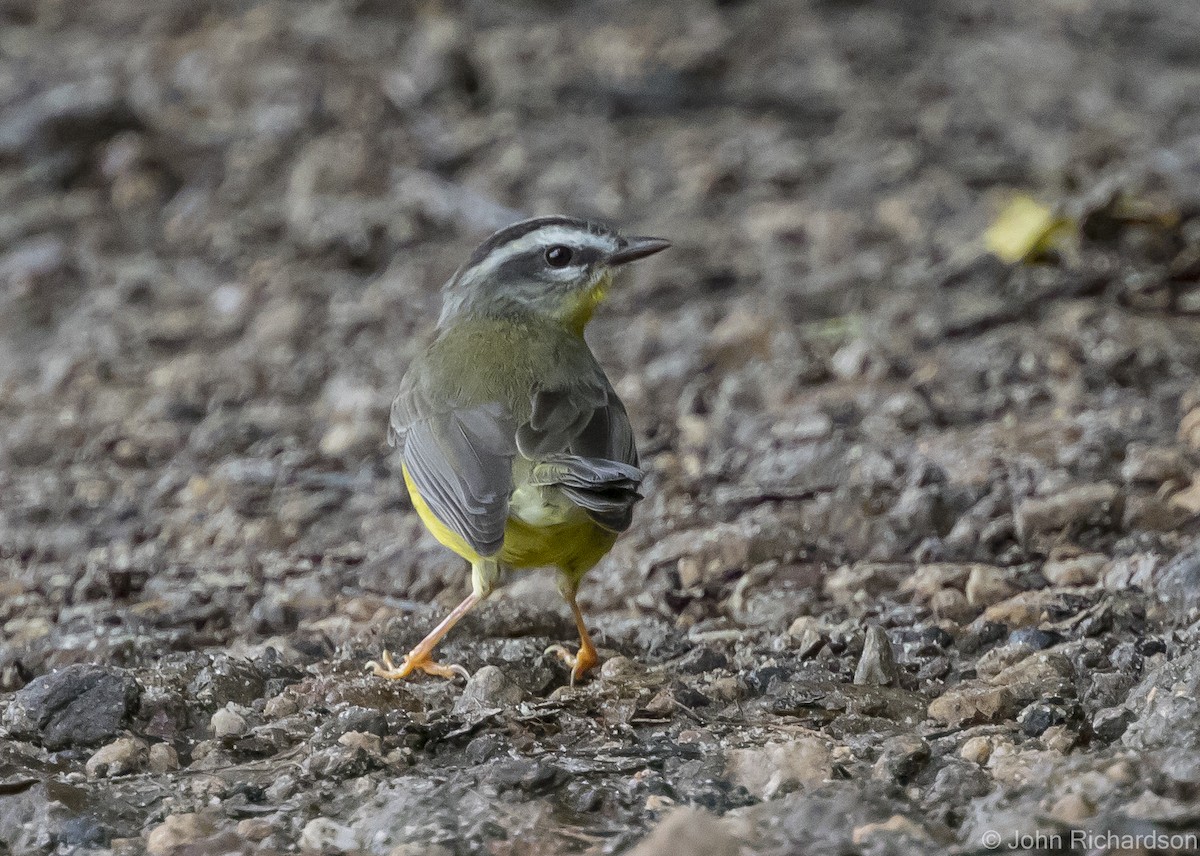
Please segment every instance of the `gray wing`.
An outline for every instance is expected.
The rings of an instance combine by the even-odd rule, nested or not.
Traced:
[[[412,388],[401,391],[392,408],[389,438],[393,443],[402,442],[404,466],[419,493],[437,519],[462,538],[480,555],[489,556],[499,551],[502,546],[512,484],[512,462],[516,452],[514,420],[506,407],[499,403],[490,403],[471,407],[439,409],[430,414]]]
[[[516,442],[521,454],[536,461],[531,480],[532,485],[555,485],[598,524],[613,531],[624,531],[631,524],[633,507],[641,497],[638,491],[642,478],[632,428],[623,405],[607,380],[597,368],[596,374],[581,382],[539,390],[533,395],[530,419],[517,429]]]

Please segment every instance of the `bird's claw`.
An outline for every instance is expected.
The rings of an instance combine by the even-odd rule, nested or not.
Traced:
[[[569,685],[573,687],[578,680],[591,669],[599,663],[599,658],[592,647],[581,647],[578,653],[572,653],[564,646],[560,644],[553,644],[545,649],[544,655],[548,656],[553,655],[558,657],[571,669]]]
[[[419,671],[449,680],[459,677],[469,680],[470,674],[463,666],[456,664],[443,665],[435,662],[427,655],[414,657],[413,653],[408,654],[398,666],[393,662],[390,652],[384,650],[379,662],[369,661],[363,669],[370,671],[375,676],[391,680],[402,680],[407,678],[415,671]]]

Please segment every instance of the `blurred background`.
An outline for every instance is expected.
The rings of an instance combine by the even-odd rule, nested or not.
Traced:
[[[221,705],[237,703],[247,729],[272,721],[263,703],[306,675],[365,687],[354,668],[385,644],[403,648],[466,589],[464,570],[420,529],[384,440],[388,407],[408,362],[428,343],[442,283],[489,231],[531,214],[569,213],[672,239],[675,248],[633,269],[590,328],[589,339],[629,407],[651,475],[635,528],[584,585],[583,599],[607,649],[656,664],[711,642],[746,694],[774,692],[755,666],[776,655],[785,680],[805,630],[828,642],[821,668],[849,680],[864,646],[863,625],[968,633],[985,609],[1018,594],[1090,586],[1078,608],[1158,587],[1182,597],[1162,627],[1184,624],[1198,570],[1170,563],[1195,533],[1200,404],[1200,6],[1191,0],[1044,0],[1038,3],[744,0],[631,3],[139,0],[2,0],[0,29],[0,687],[10,694],[55,668],[96,661],[131,670],[144,694],[122,727],[175,746],[185,767]],[[523,576],[450,641],[447,654],[474,669],[499,657],[525,663],[571,629],[549,578]],[[230,652],[259,664],[254,693],[198,696],[192,681]],[[932,698],[972,670],[983,647],[964,647],[965,665],[919,671],[936,654],[905,649],[908,688]],[[1142,672],[1121,660],[1129,681],[1077,709],[1080,723],[1123,701]],[[97,824],[109,837],[132,836],[167,813],[157,802],[146,812]],[[312,808],[277,815],[271,846],[294,847]],[[640,795],[609,819],[636,833],[658,816]],[[526,691],[544,697],[563,677],[541,660]],[[452,689],[423,687],[410,709],[451,706]],[[960,816],[938,815],[940,841],[971,840]],[[1144,624],[1118,624],[1104,651],[1144,634]],[[421,841],[466,836],[452,818]],[[971,800],[972,789],[944,786],[937,800]],[[387,705],[363,689],[354,705]]]

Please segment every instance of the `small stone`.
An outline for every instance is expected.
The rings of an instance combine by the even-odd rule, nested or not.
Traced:
[[[937,594],[948,589],[962,590],[973,566],[962,564],[940,563],[926,563],[918,566],[902,583],[900,591],[911,594],[915,602],[922,603],[930,601]]]
[[[337,740],[340,745],[353,749],[361,749],[371,756],[377,757],[382,755],[382,738],[375,734],[357,731],[349,731],[342,734]]]
[[[36,738],[49,750],[58,750],[70,747],[98,745],[120,736],[137,708],[140,691],[138,683],[124,669],[80,663],[37,678],[16,694],[7,711],[6,721],[13,736]]]
[[[890,641],[885,630],[877,625],[873,625],[867,628],[862,655],[856,669],[853,681],[855,685],[878,686],[888,686],[898,681],[899,674]]]
[[[1027,498],[1017,506],[1015,521],[1018,533],[1023,540],[1035,534],[1087,527],[1106,527],[1119,515],[1120,493],[1116,486],[1108,483],[1098,483],[1070,488],[1052,496]]]
[[[752,794],[763,799],[769,799],[785,785],[800,784],[816,784],[828,780],[832,774],[832,760],[830,751],[824,742],[814,737],[802,736],[786,743],[772,742],[760,747],[731,750],[727,756],[727,768],[731,781],[746,788]]]
[[[600,667],[600,677],[604,680],[625,680],[640,674],[643,670],[637,662],[622,655],[617,655],[605,660]]]
[[[1126,760],[1122,759],[1115,762],[1107,767],[1104,771],[1104,775],[1113,782],[1120,785],[1126,785],[1136,781],[1137,775],[1137,771],[1133,764]]]
[[[927,714],[933,719],[953,727],[1002,721],[1011,717],[1015,712],[1015,701],[1006,687],[981,685],[976,683],[964,683],[954,687],[931,702]]]
[[[895,590],[908,573],[909,569],[906,565],[866,562],[858,562],[852,565],[842,565],[824,580],[824,591],[838,604],[848,604],[861,602],[889,591]]]
[[[930,600],[930,607],[935,617],[939,619],[949,620],[961,623],[970,620],[975,614],[977,610],[971,606],[966,596],[963,592],[956,589],[947,588],[935,592]]]
[[[1109,743],[1120,739],[1136,717],[1132,711],[1122,706],[1101,709],[1092,718],[1092,731],[1097,739]]]
[[[1053,726],[1066,722],[1069,717],[1069,712],[1061,705],[1046,701],[1035,701],[1023,709],[1017,717],[1017,721],[1025,734],[1031,737],[1041,736]]]
[[[377,426],[360,422],[339,422],[331,427],[322,437],[319,444],[320,451],[327,457],[334,458],[365,452],[380,442]]]
[[[172,856],[179,848],[204,840],[216,832],[216,825],[209,816],[196,813],[189,813],[169,816],[149,833],[146,842],[146,850],[149,856]]]
[[[149,747],[147,767],[152,771],[158,773],[170,772],[179,769],[180,764],[177,752],[169,743],[156,743]]]
[[[864,339],[853,339],[844,345],[835,352],[830,361],[830,370],[834,375],[843,380],[853,380],[866,374],[871,358],[871,349],[869,343]]]
[[[999,568],[987,565],[974,565],[971,570],[965,586],[966,600],[972,606],[989,606],[1013,596],[1017,591],[1005,578],[1003,571]]]
[[[212,716],[210,722],[210,729],[215,739],[244,735],[248,729],[248,723],[242,715],[227,706],[216,711]]]
[[[1131,443],[1126,450],[1126,456],[1121,468],[1122,480],[1130,484],[1142,484],[1156,486],[1172,481],[1186,482],[1190,480],[1194,468],[1190,464],[1186,454],[1182,449],[1172,446],[1150,446],[1139,443]]]
[[[1096,584],[1104,575],[1111,563],[1107,557],[1099,554],[1085,554],[1080,556],[1048,561],[1043,565],[1042,574],[1051,584],[1059,586],[1088,586]]]
[[[900,735],[886,740],[874,767],[875,776],[904,784],[908,782],[918,775],[932,755],[928,742],[916,735]]]
[[[263,709],[263,714],[266,719],[271,720],[281,719],[294,714],[298,711],[298,706],[296,700],[290,696],[281,694],[273,697],[266,702]]]
[[[964,742],[959,751],[959,755],[963,760],[980,765],[985,765],[989,760],[992,750],[992,741],[986,736],[974,736]]]
[[[672,693],[666,690],[662,690],[653,696],[640,711],[645,717],[667,719],[676,710],[676,701]]]
[[[706,811],[690,807],[674,808],[627,856],[660,856],[668,853],[672,856],[739,856],[740,844],[721,820]]]
[[[1073,692],[1072,680],[1074,671],[1071,661],[1059,651],[1048,649],[1021,659],[1001,671],[988,681],[998,687],[1003,687],[1015,701],[1025,704],[1045,698],[1067,696]]]
[[[506,709],[519,704],[525,697],[525,691],[518,685],[511,681],[499,667],[492,665],[485,665],[472,675],[453,709],[455,715],[464,715],[475,714],[485,710]]]
[[[1046,619],[1046,594],[1042,591],[1024,591],[987,608],[982,615],[982,622],[1001,625],[1011,628],[1020,628],[1034,626]]]
[[[358,841],[352,829],[328,818],[315,818],[304,826],[298,842],[301,850],[322,853],[332,852],[339,853],[351,852],[358,849]]]
[[[797,647],[799,656],[803,659],[809,659],[815,656],[825,644],[825,638],[819,631],[814,628],[808,628],[800,639]]]
[[[1081,794],[1069,793],[1056,800],[1049,811],[1050,817],[1063,824],[1070,826],[1078,826],[1082,824],[1095,814],[1095,809]]]
[[[810,615],[802,615],[794,619],[787,631],[790,636],[797,638],[802,638],[809,630],[818,630],[818,619]]]
[[[250,841],[261,841],[272,835],[273,829],[271,821],[266,818],[256,817],[240,820],[236,828],[237,836]]]
[[[85,764],[85,772],[89,779],[126,775],[144,769],[148,759],[148,747],[146,743],[134,737],[122,737],[102,747],[94,753]]]
[[[905,816],[897,814],[882,822],[865,824],[854,828],[852,832],[852,843],[856,846],[861,846],[873,837],[880,836],[891,845],[899,838],[906,838],[930,844],[935,842],[927,830]]]

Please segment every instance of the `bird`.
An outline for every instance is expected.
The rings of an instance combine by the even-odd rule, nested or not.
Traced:
[[[630,527],[644,477],[628,413],[584,337],[585,328],[612,288],[615,274],[625,265],[668,249],[670,241],[655,237],[626,237],[606,225],[571,217],[550,215],[517,222],[489,236],[443,286],[441,312],[432,344],[408,366],[390,412],[388,441],[401,452],[403,477],[415,512],[437,541],[471,564],[471,592],[397,664],[386,650],[366,667],[380,678],[400,680],[419,672],[447,679],[470,676],[462,666],[439,663],[432,656],[437,645],[459,620],[490,595],[508,571],[553,566],[559,590],[574,617],[580,640],[575,654],[558,644],[545,650],[567,664],[572,686],[600,661],[576,598],[582,578],[611,550],[618,536]]]

